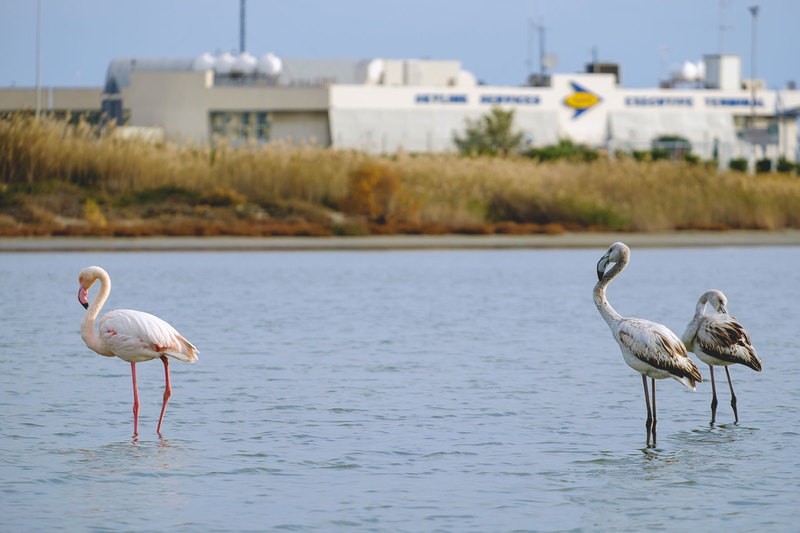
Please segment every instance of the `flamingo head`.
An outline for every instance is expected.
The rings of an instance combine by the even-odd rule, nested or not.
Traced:
[[[727,303],[727,298],[723,292],[719,290],[710,290],[701,295],[699,303],[704,304],[709,304],[716,312],[721,313],[728,314]]]
[[[87,310],[89,306],[88,297],[88,290],[93,285],[96,280],[105,274],[107,278],[107,275],[102,268],[95,266],[91,266],[83,269],[79,275],[79,285],[78,300]]]
[[[627,245],[621,242],[615,242],[610,246],[608,250],[600,259],[597,264],[597,272],[598,280],[602,280],[609,263],[618,263],[621,261],[626,261],[629,256],[630,251]]]

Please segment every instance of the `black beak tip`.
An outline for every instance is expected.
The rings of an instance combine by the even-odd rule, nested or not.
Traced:
[[[603,279],[604,271],[602,271],[598,269],[597,271],[598,281],[600,281]]]
[[[89,305],[88,302],[86,303],[81,303],[84,308],[87,309],[88,309]]]

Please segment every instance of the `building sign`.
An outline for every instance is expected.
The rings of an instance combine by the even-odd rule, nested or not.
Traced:
[[[693,107],[693,98],[689,97],[679,97],[647,96],[629,96],[625,98],[625,105],[632,107]]]
[[[706,105],[712,107],[749,107],[752,105],[755,107],[764,107],[763,99],[757,98],[754,100],[746,97],[742,98],[734,97],[707,97],[705,100]]]
[[[415,96],[415,103],[420,104],[466,104],[468,99],[466,94],[431,93],[420,93]]]
[[[564,100],[565,105],[575,110],[575,114],[573,115],[573,119],[576,118],[588,110],[602,101],[600,97],[576,83],[574,82],[570,82],[574,92],[566,97]]]
[[[522,95],[518,94],[514,95],[482,94],[480,97],[480,104],[497,105],[505,104],[520,105],[539,105],[541,101],[540,97],[535,95]]]

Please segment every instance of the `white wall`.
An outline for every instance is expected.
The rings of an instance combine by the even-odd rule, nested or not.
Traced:
[[[131,86],[124,92],[125,106],[131,109],[131,126],[164,127],[168,139],[201,143],[208,142],[210,111],[264,111],[273,113],[273,138],[300,140],[313,138],[321,144],[379,152],[392,152],[399,149],[414,151],[454,151],[453,135],[464,131],[467,119],[478,119],[496,106],[515,110],[515,125],[537,146],[552,144],[564,137],[596,147],[641,143],[641,150],[656,136],[666,134],[683,135],[697,145],[711,146],[715,139],[730,144],[737,144],[733,120],[753,113],[763,117],[775,115],[778,102],[776,91],[758,91],[753,108],[749,91],[632,89],[618,87],[612,74],[558,74],[551,77],[551,87],[515,87],[422,85],[418,86],[338,85],[305,87],[235,86],[214,86],[212,77],[202,72],[135,72],[131,73]],[[793,160],[796,150],[796,129],[790,126],[780,134],[782,140],[791,137],[781,153]],[[781,109],[800,108],[800,91],[781,91]],[[741,146],[727,151],[741,151]]]

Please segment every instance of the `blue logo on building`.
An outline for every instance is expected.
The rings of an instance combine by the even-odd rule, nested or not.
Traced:
[[[415,103],[420,104],[466,104],[468,99],[466,94],[427,93],[423,93],[415,95]]]
[[[625,98],[625,105],[635,107],[693,107],[693,99],[690,97],[674,97],[652,96],[629,96]]]
[[[763,99],[757,98],[754,100],[746,97],[742,98],[734,97],[708,97],[704,100],[707,106],[722,107],[749,107],[753,105],[756,107],[764,107]]]
[[[487,94],[480,95],[480,104],[497,105],[505,104],[520,105],[539,105],[541,101],[540,97],[535,95],[509,95]]]
[[[564,100],[565,105],[575,110],[575,114],[573,115],[573,119],[576,118],[588,110],[602,101],[600,97],[585,88],[574,82],[570,82],[575,92],[567,96]]]

